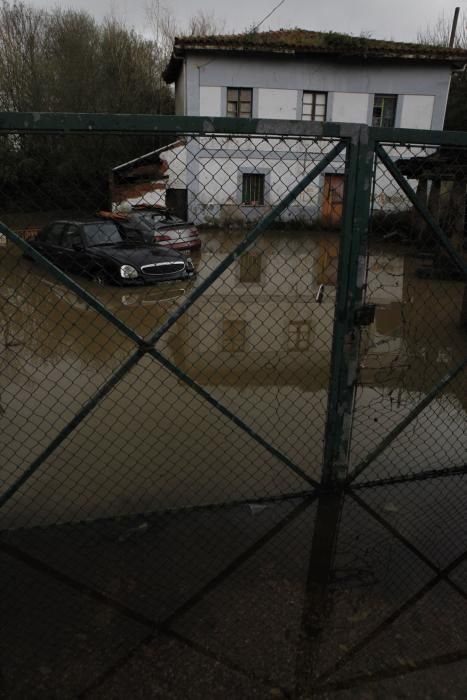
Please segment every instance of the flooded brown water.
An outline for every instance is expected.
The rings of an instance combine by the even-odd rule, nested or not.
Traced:
[[[463,474],[403,482],[421,472],[458,468],[466,464],[467,379],[465,369],[362,474],[345,494],[307,494],[311,485],[149,356],[144,357],[89,415],[2,509],[0,620],[2,629],[3,693],[10,698],[131,698],[232,700],[317,697],[331,700],[464,699],[466,692],[467,482]],[[243,261],[237,261],[171,328],[158,347],[169,359],[284,456],[311,477],[320,479],[333,329],[338,239],[330,233],[268,233]],[[39,266],[22,258],[12,246],[0,247],[0,440],[2,494],[132,353],[134,343]],[[459,325],[464,284],[417,277],[418,260],[410,249],[380,243],[371,247],[366,298],[377,306],[375,322],[363,330],[351,456],[354,467],[466,356],[467,332]],[[202,252],[193,258],[199,272],[196,281],[136,289],[98,286],[75,277],[112,312],[145,338],[167,318],[188,294],[230,251],[239,237],[220,232],[204,235]],[[170,508],[226,503],[247,500],[243,505],[161,513]],[[318,285],[325,284],[323,301],[316,303]]]
[[[180,318],[158,346],[167,357],[283,455],[314,479],[320,479],[334,313],[338,239],[330,233],[268,233],[251,252],[238,261]],[[95,409],[3,510],[2,523],[10,527],[106,517],[160,509],[302,492],[309,484],[147,355]],[[131,354],[135,345],[73,293],[9,246],[0,247],[1,294],[1,449],[5,487],[9,485]],[[364,331],[360,359],[361,370],[353,430],[352,461],[355,466],[466,353],[466,332],[459,327],[463,283],[419,279],[415,273],[418,262],[405,250],[381,244],[370,252],[367,299],[377,305],[375,322]],[[465,370],[365,473],[365,479],[384,478],[402,473],[457,466],[467,452],[465,422],[467,407]],[[194,286],[222,261],[238,239],[231,234],[205,234],[202,251],[193,257],[198,270],[196,282],[168,283],[146,288],[99,287],[80,278],[74,278],[140,335],[146,336],[167,319]],[[314,300],[319,284],[325,284],[322,304]]]

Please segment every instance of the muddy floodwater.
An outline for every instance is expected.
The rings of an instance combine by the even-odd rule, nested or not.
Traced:
[[[460,325],[465,283],[421,278],[416,272],[427,262],[409,247],[376,241],[370,248],[365,300],[376,305],[375,320],[361,331],[350,448],[353,484],[342,492],[313,491],[313,481],[320,481],[329,386],[339,241],[331,232],[272,232],[222,274],[172,326],[156,345],[164,362],[136,352],[135,341],[73,291],[8,245],[0,246],[0,386],[1,524],[3,675],[5,697],[192,700],[298,699],[359,700],[406,698],[463,700],[466,696],[467,580],[467,428],[467,330]],[[148,339],[237,244],[240,235],[220,231],[203,234],[202,250],[192,256],[198,272],[196,280],[140,288],[102,287],[78,277],[72,278],[139,336]],[[85,407],[87,416],[58,445],[53,442]],[[94,406],[94,398],[127,362],[130,367]],[[433,389],[457,368],[455,376],[437,393]],[[407,417],[413,417],[401,432],[394,429]]]
[[[9,527],[82,519],[301,492],[310,484],[288,466],[288,461],[317,481],[320,477],[333,331],[338,239],[330,233],[284,233],[269,234],[222,275],[171,328],[157,346],[166,357],[279,453],[279,458],[197,394],[179,378],[146,354],[117,384],[4,508],[1,521]],[[134,351],[134,343],[69,289],[9,245],[0,248],[1,342],[0,416],[4,487],[12,483]],[[463,283],[420,279],[415,272],[420,263],[410,251],[380,243],[370,250],[366,298],[377,305],[375,322],[363,331],[352,437],[352,465],[357,465],[466,354],[466,333],[460,325]],[[368,468],[364,479],[387,478],[401,473],[458,466],[466,453],[466,374],[464,370]],[[214,269],[239,240],[236,235],[219,232],[204,235],[202,251],[193,256],[198,272],[196,280],[142,288],[100,287],[79,277],[74,278],[139,335],[147,336],[168,318],[192,290]],[[318,304],[315,292],[324,283],[324,298]]]

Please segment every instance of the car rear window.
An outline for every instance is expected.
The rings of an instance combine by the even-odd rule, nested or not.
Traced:
[[[86,224],[84,227],[84,231],[87,243],[90,246],[121,242],[123,238],[115,224],[111,222],[96,223],[90,224]]]
[[[146,219],[145,217],[136,216],[130,216],[128,222],[122,221],[120,225],[124,230],[139,230],[142,232],[149,232],[152,230],[151,223],[150,219]]]

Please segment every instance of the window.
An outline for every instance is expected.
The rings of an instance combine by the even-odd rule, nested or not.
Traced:
[[[309,349],[310,345],[311,326],[309,321],[291,321],[289,324],[289,350],[296,351],[305,351]]]
[[[265,175],[253,173],[251,174],[243,174],[242,185],[242,203],[249,205],[264,205],[264,187]]]
[[[259,283],[261,279],[262,265],[262,253],[252,253],[246,252],[240,259],[240,276],[239,281],[242,283]]]
[[[374,98],[374,102],[372,124],[373,127],[394,127],[395,123],[395,119],[397,102],[397,95],[388,95],[376,94]]]
[[[326,118],[327,98],[327,93],[305,91],[303,92],[302,115],[302,120],[307,120],[324,122]]]
[[[223,331],[222,340],[223,350],[231,353],[245,351],[247,325],[245,320],[241,319],[224,319],[223,324]]]
[[[81,238],[79,230],[76,226],[70,226],[64,234],[62,243],[63,247],[68,249],[72,249],[74,245],[82,245]]]
[[[252,88],[227,88],[227,117],[241,117],[252,118]]]
[[[88,246],[96,246],[121,242],[123,239],[116,225],[112,222],[104,222],[100,223],[85,224],[84,230],[86,242]]]
[[[52,245],[60,245],[63,231],[67,225],[64,223],[55,223],[45,229],[38,237],[39,240],[46,242]]]

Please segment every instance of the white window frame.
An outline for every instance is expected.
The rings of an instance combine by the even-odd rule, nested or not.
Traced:
[[[302,98],[302,105],[301,118],[302,120],[323,122],[326,121],[328,102],[328,93],[321,91],[310,91],[303,91]],[[317,98],[324,98],[324,104],[320,103],[317,103]],[[321,107],[323,112],[322,114],[317,115],[317,109],[321,111]],[[305,113],[305,108],[307,108],[311,106],[310,110],[306,109],[306,112],[310,111],[309,115]],[[304,101],[309,99],[311,96],[311,101]]]

